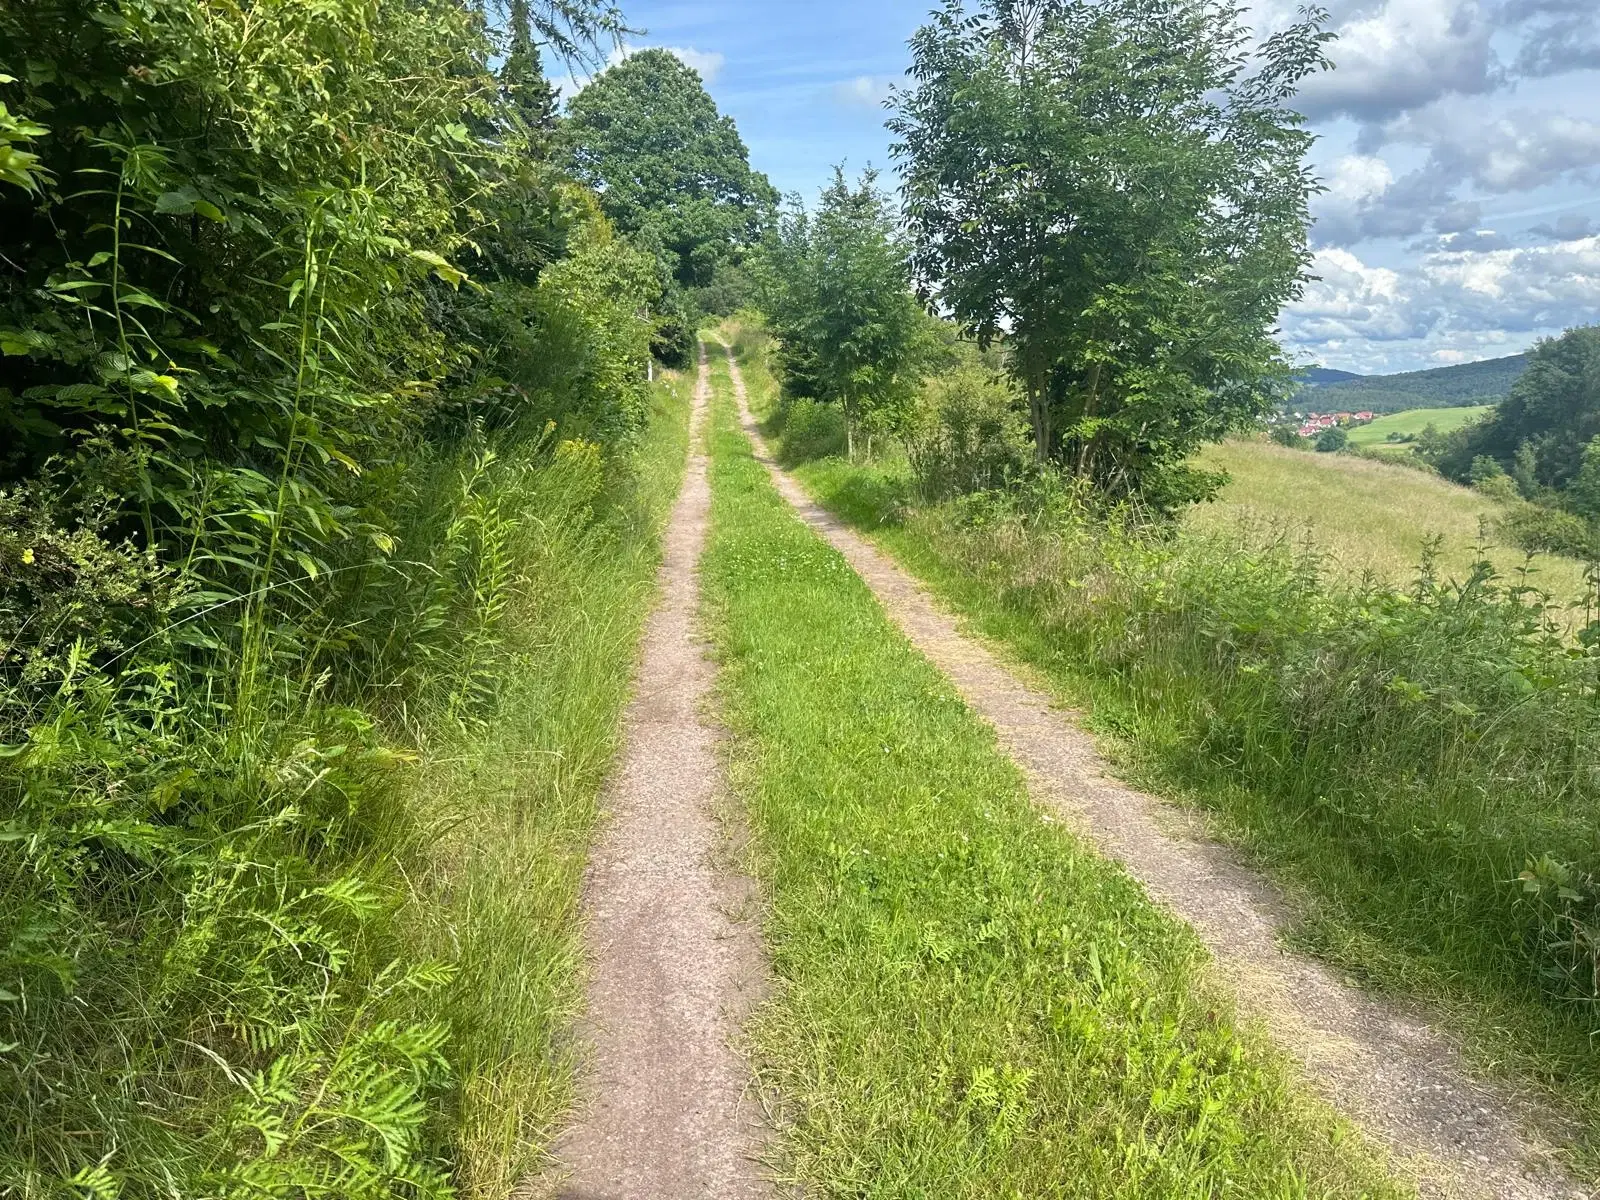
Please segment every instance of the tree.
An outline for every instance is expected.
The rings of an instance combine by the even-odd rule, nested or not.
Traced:
[[[1584,468],[1587,449],[1600,433],[1600,325],[1572,328],[1557,338],[1542,340],[1530,354],[1527,369],[1489,419],[1455,435],[1435,458],[1441,472],[1456,480],[1468,479],[1476,459],[1488,456],[1515,478],[1526,495],[1535,496],[1546,489],[1565,492]]]
[[[1287,371],[1274,337],[1277,314],[1306,281],[1308,200],[1315,186],[1303,162],[1313,137],[1288,105],[1301,79],[1325,65],[1321,9],[1249,54],[1239,11],[1182,0],[991,0],[948,0],[912,40],[914,87],[898,96],[893,120],[918,279],[928,296],[983,342],[1005,338],[1028,401],[1037,459],[1062,463],[1115,495],[1141,492],[1160,505],[1191,498],[1206,482],[1181,465],[1197,446],[1260,419],[1279,397]]]
[[[796,199],[768,253],[769,305],[790,378],[805,392],[841,405],[845,420],[848,455],[854,459],[856,435],[863,428],[892,427],[897,405],[912,398],[926,317],[911,291],[907,249],[898,237],[890,199],[876,186],[876,174],[868,170],[853,189],[840,168],[836,168],[834,183],[822,193],[820,208],[813,219]]]
[[[1322,431],[1315,440],[1315,449],[1322,453],[1335,453],[1343,450],[1349,445],[1349,433],[1342,427],[1334,426]]]
[[[674,280],[684,289],[710,285],[718,266],[731,258],[738,247],[754,245],[769,222],[778,197],[764,176],[750,169],[747,150],[732,120],[720,114],[697,73],[668,51],[655,49],[631,55],[599,76],[572,99],[562,135],[574,174],[600,193],[606,213],[622,231],[662,253]]]

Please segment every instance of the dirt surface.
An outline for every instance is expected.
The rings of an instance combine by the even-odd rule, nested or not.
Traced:
[[[697,566],[708,535],[710,496],[703,440],[710,384],[703,347],[686,480],[666,532],[661,604],[646,628],[634,699],[625,716],[625,746],[606,801],[610,819],[595,851],[586,881],[585,904],[591,959],[584,1108],[554,1150],[568,1177],[531,1182],[524,1194],[566,1200],[741,1200],[770,1196],[756,1165],[764,1139],[746,1064],[732,1047],[744,1018],[759,998],[764,973],[757,932],[728,916],[746,906],[749,884],[722,869],[724,834],[712,810],[720,784],[717,732],[702,718],[714,675],[695,627],[699,596]]]
[[[1513,1101],[1469,1077],[1455,1047],[1427,1024],[1346,983],[1318,961],[1282,950],[1278,936],[1290,917],[1275,891],[1223,846],[1175,833],[1170,808],[1112,779],[1089,736],[1043,692],[1027,686],[982,643],[966,635],[905,571],[817,504],[771,460],[749,409],[736,364],[732,367],[743,423],[784,498],[848,560],[915,646],[952,680],[969,704],[994,727],[1004,747],[1025,772],[1035,800],[1052,807],[1142,882],[1151,895],[1190,924],[1212,952],[1243,1014],[1260,1020],[1275,1043],[1299,1060],[1312,1086],[1394,1154],[1399,1170],[1413,1176],[1423,1197],[1479,1197],[1497,1200],[1564,1200],[1599,1195],[1563,1176],[1552,1155],[1521,1130]]]

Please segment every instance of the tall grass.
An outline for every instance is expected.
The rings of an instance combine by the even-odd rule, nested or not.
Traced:
[[[722,708],[734,731],[733,783],[750,806],[756,861],[771,904],[764,929],[779,985],[754,1029],[758,1066],[786,1118],[780,1175],[808,1195],[967,1198],[1059,1196],[1150,1198],[1383,1197],[1407,1195],[1332,1118],[1297,1101],[1280,1063],[1240,1034],[1204,981],[1204,953],[1191,932],[1153,905],[1134,882],[1032,807],[1018,772],[940,674],[904,641],[842,558],[805,527],[774,492],[732,417],[726,374],[719,371],[713,440],[713,528],[704,581],[723,668]]]
[[[1406,586],[1351,578],[1329,567],[1313,540],[1229,530],[1150,531],[1098,512],[1070,487],[1042,479],[1027,489],[919,509],[900,463],[856,467],[831,458],[803,466],[802,477],[820,500],[871,534],[984,631],[1042,672],[1065,701],[1081,707],[1125,771],[1150,789],[1206,807],[1220,833],[1246,847],[1285,883],[1301,914],[1294,937],[1372,985],[1432,1001],[1485,1067],[1550,1100],[1572,1127],[1555,1130],[1591,1168],[1600,1149],[1600,654],[1594,625],[1579,639],[1523,575],[1503,575],[1482,552],[1471,572],[1453,578],[1428,554]],[[1579,625],[1598,616],[1593,579]]]
[[[403,917],[412,956],[455,963],[457,979],[426,1006],[453,1031],[449,1051],[456,1077],[451,1135],[461,1195],[501,1200],[536,1170],[572,1100],[573,1047],[568,1030],[582,1003],[582,957],[577,940],[579,890],[600,789],[615,749],[620,711],[632,677],[638,638],[654,595],[661,526],[678,486],[687,452],[689,387],[669,372],[655,391],[655,413],[642,448],[607,479],[580,455],[570,454],[556,480],[540,480],[534,518],[519,526],[514,558],[527,581],[508,602],[496,671],[502,689],[491,721],[441,737],[406,787],[407,811],[433,834],[416,850]]]
[[[536,434],[421,455],[409,471],[390,473],[393,552],[330,565],[319,604],[259,605],[239,645],[262,648],[254,669],[222,643],[185,641],[210,624],[174,620],[142,646],[101,639],[91,660],[84,631],[59,652],[60,685],[45,694],[22,673],[0,687],[0,1056],[0,1193],[19,1197],[215,1195],[363,1198],[503,1194],[540,1152],[566,1101],[560,1031],[580,983],[572,942],[575,881],[649,591],[659,523],[683,456],[684,389],[669,380],[643,446],[613,451]],[[103,542],[44,527],[30,534],[34,563]],[[114,652],[131,663],[113,675],[106,660]]]

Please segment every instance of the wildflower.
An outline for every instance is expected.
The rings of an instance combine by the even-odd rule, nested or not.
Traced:
[[[21,558],[23,565],[32,565],[35,561],[35,554],[33,548],[24,549]]]

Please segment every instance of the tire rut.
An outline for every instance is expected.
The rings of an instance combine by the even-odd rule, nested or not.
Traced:
[[[1598,1195],[1566,1176],[1551,1150],[1529,1134],[1518,1102],[1470,1076],[1456,1047],[1424,1021],[1343,981],[1321,962],[1283,949],[1278,938],[1292,918],[1278,893],[1226,847],[1172,833],[1169,807],[1114,780],[1089,736],[1044,693],[1025,684],[982,643],[965,634],[908,573],[818,504],[772,458],[751,412],[735,356],[727,351],[742,424],[782,496],[843,555],[916,648],[949,677],[971,707],[995,729],[1002,745],[1023,770],[1036,801],[1052,808],[1140,881],[1151,895],[1194,928],[1213,956],[1242,1013],[1261,1022],[1273,1042],[1297,1059],[1310,1083],[1333,1105],[1390,1150],[1401,1173],[1413,1179],[1425,1199],[1467,1197],[1501,1200],[1584,1200]]]
[[[715,673],[695,628],[700,595],[698,565],[709,534],[710,490],[703,442],[710,392],[709,366],[702,345],[691,427],[691,449],[685,481],[665,534],[660,604],[646,627],[634,698],[625,713],[623,750],[607,795],[608,821],[597,844],[585,880],[584,904],[591,963],[581,1110],[553,1150],[561,1169],[531,1183],[521,1194],[558,1200],[759,1200],[772,1194],[757,1166],[765,1138],[746,1063],[732,1046],[762,992],[764,969],[757,930],[729,915],[747,907],[752,885],[719,866],[726,837],[712,809],[722,785],[717,732],[704,717]]]

